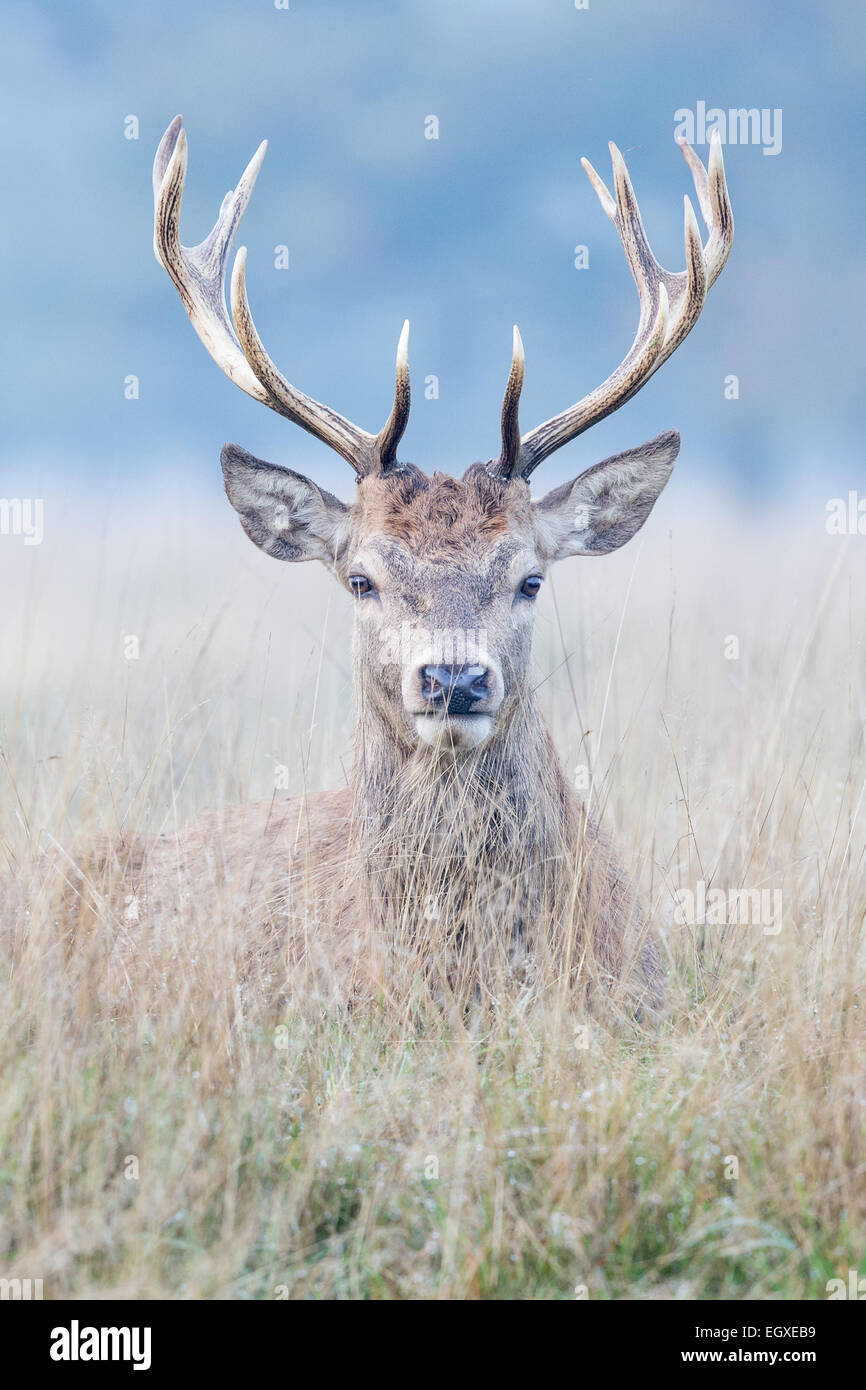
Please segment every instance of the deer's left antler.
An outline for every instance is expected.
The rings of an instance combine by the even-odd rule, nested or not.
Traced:
[[[640,314],[634,342],[620,365],[600,386],[570,408],[534,428],[521,438],[518,421],[518,407],[524,368],[522,343],[515,327],[512,365],[502,409],[502,454],[492,467],[503,478],[527,477],[549,455],[627,402],[684,340],[699,317],[708,290],[722,270],[731,249],[734,227],[718,131],[713,132],[707,170],[688,144],[678,141],[691,171],[701,213],[710,235],[704,247],[690,198],[684,197],[686,270],[676,273],[665,270],[655,258],[647,240],[625,162],[616,145],[610,143],[615,198],[586,159],[581,161],[605,211],[617,230],[639,294]]]

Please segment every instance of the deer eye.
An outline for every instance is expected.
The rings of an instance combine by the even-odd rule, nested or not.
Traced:
[[[542,576],[537,574],[528,576],[520,587],[519,594],[527,598],[534,599],[537,595],[543,581]]]
[[[361,597],[375,592],[373,586],[367,577],[359,574],[349,575],[348,582],[353,594],[357,597]]]

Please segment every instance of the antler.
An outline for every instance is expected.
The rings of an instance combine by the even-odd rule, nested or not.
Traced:
[[[408,422],[410,403],[408,356],[408,321],[404,323],[397,350],[395,399],[391,414],[379,434],[373,436],[289,384],[270,359],[255,328],[248,303],[245,279],[246,247],[238,248],[231,279],[231,320],[225,306],[225,273],[228,256],[268,145],[263,141],[245,170],[235,190],[227,192],[210,235],[196,247],[182,247],[179,238],[179,220],[188,159],[186,134],[178,115],[165,132],[154,160],[153,177],[155,206],[154,252],[174,283],[196,333],[215,362],[246,393],[298,425],[338,452],[362,476],[388,470],[396,461],[396,449]]]
[[[645,236],[638,206],[623,157],[614,143],[610,144],[614,180],[615,198],[586,159],[581,161],[605,211],[617,230],[639,294],[640,314],[636,337],[624,360],[602,384],[576,404],[520,437],[518,418],[518,405],[523,376],[523,351],[519,333],[515,327],[513,359],[502,411],[502,453],[493,468],[502,478],[527,477],[549,455],[627,402],[683,341],[699,317],[708,290],[722,270],[731,248],[734,228],[718,131],[713,132],[707,171],[688,143],[678,141],[693,177],[700,210],[710,234],[704,247],[691,201],[684,198],[686,270],[675,274],[660,267]]]

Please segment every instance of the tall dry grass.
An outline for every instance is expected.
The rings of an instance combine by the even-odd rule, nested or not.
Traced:
[[[350,603],[318,569],[275,565],[250,547],[227,512],[185,523],[116,513],[29,550],[2,538],[2,777],[0,1275],[44,1279],[45,1297],[207,1297],[552,1298],[824,1298],[826,1281],[863,1266],[866,1238],[864,916],[866,912],[863,604],[866,546],[780,521],[760,527],[708,504],[688,517],[660,508],[641,537],[616,557],[560,565],[539,604],[535,655],[540,698],[570,776],[591,768],[593,807],[638,878],[669,972],[665,1017],[656,1033],[590,1016],[560,991],[507,992],[485,1009],[439,1009],[413,989],[346,1011],[306,995],[265,952],[255,958],[230,892],[185,902],[173,930],[158,935],[135,903],[105,899],[103,912],[70,914],[60,883],[88,840],[126,828],[169,830],[206,807],[341,785],[351,758]],[[759,925],[676,926],[673,895],[702,881],[713,887],[780,890],[780,919]]]

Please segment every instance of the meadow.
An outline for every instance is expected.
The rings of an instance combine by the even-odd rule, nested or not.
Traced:
[[[351,603],[317,565],[278,565],[249,546],[228,507],[110,506],[99,519],[71,515],[37,547],[0,537],[3,602],[0,684],[0,971],[0,1275],[44,1280],[45,1298],[330,1299],[825,1299],[828,1280],[866,1272],[866,999],[866,807],[864,608],[866,540],[826,535],[822,516],[750,515],[708,495],[686,513],[665,498],[639,537],[616,556],[560,564],[539,601],[535,643],[538,695],[569,775],[590,773],[592,804],[638,881],[667,969],[667,1003],[657,1028],[592,1016],[560,991],[502,997],[494,1010],[450,1010],[392,997],[346,1011],[307,997],[270,958],[249,968],[249,939],[230,896],[186,903],[180,929],[157,934],[134,900],[100,898],[87,916],[70,912],[63,887],[89,839],[130,830],[169,832],[206,808],[342,785],[352,756]],[[676,904],[702,884],[707,891],[770,893],[771,919],[681,923]]]

